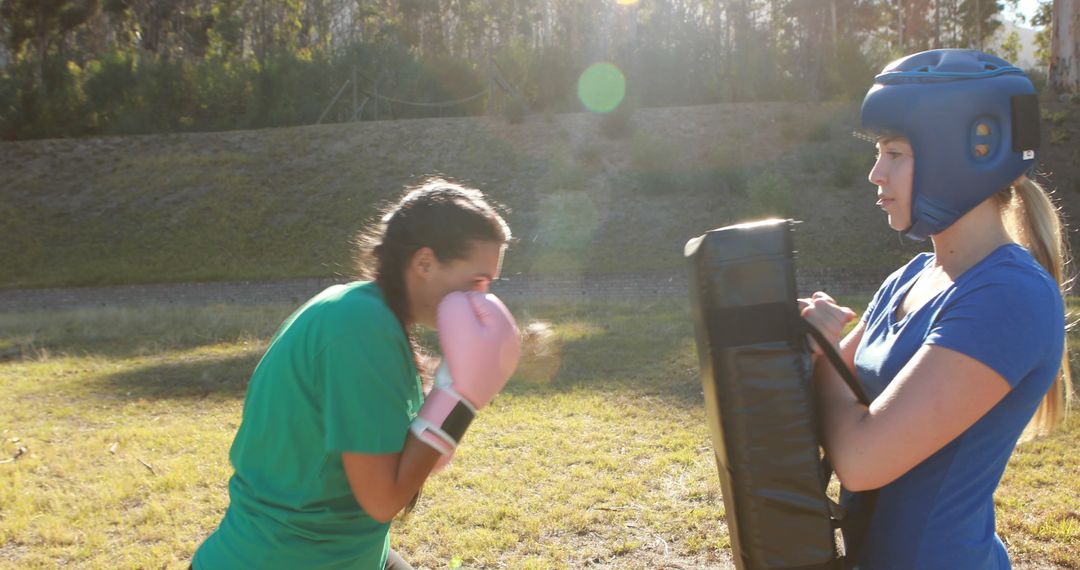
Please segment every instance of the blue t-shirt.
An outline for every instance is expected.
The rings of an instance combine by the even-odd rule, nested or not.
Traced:
[[[1023,247],[1011,244],[1000,247],[958,277],[952,285],[898,321],[897,308],[922,271],[933,263],[933,254],[922,253],[883,282],[863,317],[866,328],[855,356],[856,371],[871,398],[877,397],[923,344],[942,346],[974,358],[999,373],[1012,387],[1007,395],[964,433],[895,481],[881,488],[859,568],[863,570],[1010,569],[1006,551],[995,531],[993,495],[1017,441],[1060,369],[1065,329],[1063,303],[1057,284]]]

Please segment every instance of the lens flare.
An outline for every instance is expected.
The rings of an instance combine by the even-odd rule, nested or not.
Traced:
[[[599,62],[588,67],[579,78],[578,87],[578,96],[583,105],[592,112],[605,113],[615,110],[622,103],[626,90],[626,80],[620,69],[612,63],[604,62]]]

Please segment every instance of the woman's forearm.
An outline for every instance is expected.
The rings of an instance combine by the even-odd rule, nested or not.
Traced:
[[[441,456],[438,452],[409,433],[402,451],[394,454],[374,455],[350,453],[342,453],[343,465],[354,495],[362,508],[373,518],[381,522],[388,522],[409,503],[419,490]]]
[[[863,465],[867,457],[858,436],[862,422],[869,416],[868,408],[859,401],[827,359],[819,358],[815,366],[814,379],[817,403],[819,409],[825,448],[838,478],[846,489],[853,491],[863,490],[865,486]]]

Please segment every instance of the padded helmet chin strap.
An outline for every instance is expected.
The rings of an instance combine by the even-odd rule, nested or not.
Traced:
[[[1040,126],[1040,114],[1037,94],[1023,94],[1010,97],[1013,129],[1012,146],[1012,152],[1021,153],[1023,159],[1032,161],[1026,173],[1029,178],[1033,178],[1035,165],[1035,151],[1039,148],[1041,135]]]

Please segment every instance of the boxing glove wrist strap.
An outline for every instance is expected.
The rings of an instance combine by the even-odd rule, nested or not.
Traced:
[[[436,386],[429,393],[419,414],[411,424],[410,429],[417,437],[444,453],[449,452],[444,448],[432,443],[429,438],[433,436],[445,443],[449,450],[456,448],[476,414],[475,408],[462,396],[450,386],[442,387]]]

